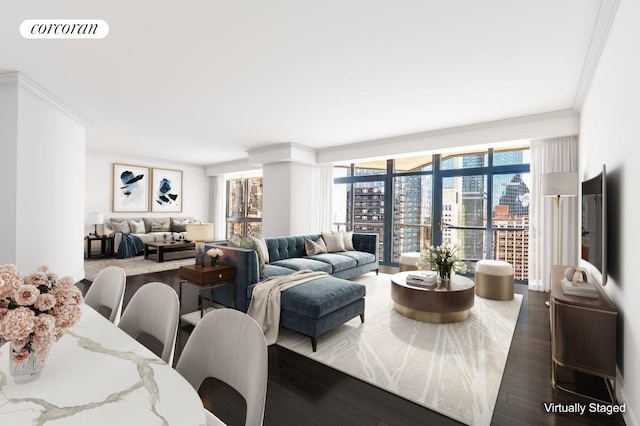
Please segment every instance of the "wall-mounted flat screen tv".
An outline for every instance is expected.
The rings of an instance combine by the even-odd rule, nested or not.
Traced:
[[[581,260],[587,263],[587,268],[596,281],[601,285],[605,285],[607,280],[607,252],[606,248],[607,240],[607,228],[606,230],[607,212],[606,175],[606,168],[604,164],[602,172],[596,176],[588,180],[582,181],[582,198],[581,213],[582,221]]]

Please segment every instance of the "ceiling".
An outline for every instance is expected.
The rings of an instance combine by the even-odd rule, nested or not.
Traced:
[[[91,122],[87,130],[87,149],[196,164],[210,164],[246,158],[248,150],[289,141],[316,149],[521,116],[574,108],[585,79],[585,70],[601,4],[600,0],[484,0],[413,0],[389,1],[375,0],[169,1],[152,0],[93,2],[82,0],[12,2],[0,13],[0,71],[19,71]],[[35,18],[104,19],[111,30],[103,40],[28,40],[17,31],[22,20]]]

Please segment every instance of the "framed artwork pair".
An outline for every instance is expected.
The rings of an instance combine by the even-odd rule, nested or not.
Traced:
[[[113,163],[113,203],[112,208],[113,212],[182,212],[182,171],[158,168],[153,168]]]

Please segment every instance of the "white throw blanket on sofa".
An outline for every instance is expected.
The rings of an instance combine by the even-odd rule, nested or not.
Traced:
[[[280,321],[280,293],[296,285],[316,279],[329,276],[326,272],[315,272],[308,270],[301,270],[288,275],[271,277],[257,284],[254,288],[250,305],[247,312],[261,327],[265,335],[267,345],[273,344],[277,341]]]

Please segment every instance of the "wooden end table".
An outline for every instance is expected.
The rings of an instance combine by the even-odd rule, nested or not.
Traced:
[[[202,295],[203,291],[212,290],[227,285],[232,285],[233,295],[232,308],[235,309],[236,305],[236,284],[235,282],[236,270],[234,266],[223,264],[216,266],[199,266],[193,265],[181,266],[179,270],[180,283],[179,290],[179,294],[180,306],[182,299],[182,284],[187,283],[198,286],[198,307],[200,311],[200,318],[204,317],[204,309],[202,301]]]
[[[92,258],[92,242],[96,241],[100,241],[100,256],[114,256],[114,237],[105,235],[103,236],[90,235],[86,237],[87,245],[87,258]]]

